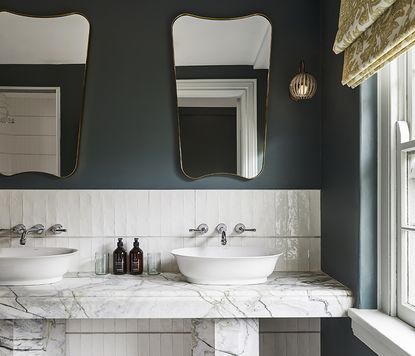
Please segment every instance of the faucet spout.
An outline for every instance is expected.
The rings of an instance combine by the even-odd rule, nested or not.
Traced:
[[[21,246],[25,246],[26,244],[26,238],[27,232],[25,231],[21,233],[20,240],[20,244]]]
[[[227,244],[226,231],[222,231],[221,238],[221,244],[224,246]]]

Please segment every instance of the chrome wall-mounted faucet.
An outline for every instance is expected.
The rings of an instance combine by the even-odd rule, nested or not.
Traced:
[[[221,243],[224,247],[227,243],[227,239],[226,235],[227,227],[224,223],[221,223],[217,225],[216,230],[220,235],[221,233]]]
[[[63,228],[64,227],[60,224],[56,224],[52,226],[47,231],[55,235],[60,234],[67,231],[67,229]]]
[[[209,229],[207,224],[202,223],[202,224],[199,225],[196,229],[192,228],[189,229],[189,232],[196,232],[202,234],[203,234],[207,233]]]
[[[246,228],[244,224],[242,223],[238,223],[235,227],[234,229],[236,233],[241,234],[245,232],[256,232],[256,228]]]
[[[34,234],[41,235],[45,232],[45,227],[41,224],[37,224],[28,229],[22,224],[18,224],[11,229],[12,232],[19,235],[20,237],[20,245],[25,245],[27,240],[27,238],[26,238],[28,234]]]

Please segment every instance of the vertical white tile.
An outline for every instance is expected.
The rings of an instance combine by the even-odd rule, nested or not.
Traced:
[[[161,334],[160,343],[160,354],[163,356],[175,356],[173,353],[173,335],[171,334]]]
[[[286,338],[287,352],[288,355],[297,356],[303,356],[299,354],[298,346],[298,334],[296,333],[288,333],[290,334],[286,334]]]
[[[56,191],[57,197],[57,217],[61,220],[56,222],[62,224],[68,230],[66,235],[71,236],[80,236],[81,226],[81,213],[80,209],[81,205],[80,200],[80,191],[73,190],[69,191]],[[85,234],[85,231],[82,232]]]
[[[153,356],[162,356],[161,351],[161,335],[159,334],[151,334],[149,335],[150,351],[150,355]]]
[[[184,347],[183,347],[185,352],[184,355],[187,356],[191,356],[192,342],[192,337],[190,334],[187,334],[183,335],[183,341]]]
[[[81,356],[91,356],[93,353],[93,338],[91,334],[81,334],[80,342],[81,344]]]
[[[282,253],[282,255],[278,258],[275,269],[277,271],[287,271],[287,257],[288,243],[286,238],[276,238],[275,241],[275,248],[278,253]]]
[[[149,332],[150,330],[150,320],[148,319],[138,319],[137,321],[137,325],[138,331],[143,333],[144,332]]]
[[[115,356],[116,354],[116,348],[115,335],[113,334],[105,334],[104,341],[104,351],[103,356]]]
[[[81,336],[80,334],[68,334],[66,338],[66,345],[67,355],[69,356],[82,355],[82,351]]]
[[[320,340],[320,333],[314,333],[309,335],[309,355],[312,356],[319,356],[321,355]]]
[[[310,215],[311,225],[310,236],[321,236],[321,195],[320,190],[311,190],[310,193]]]
[[[275,355],[284,355],[288,356],[288,355],[292,356],[288,353],[287,347],[287,343],[286,334],[280,333],[276,333],[278,334],[274,334],[275,342]]]
[[[127,324],[126,319],[115,319],[115,327],[114,331],[118,333],[125,333],[127,330]]]
[[[253,236],[275,236],[276,231],[275,230],[276,213],[275,202],[275,195],[273,190],[258,190],[253,192],[253,200],[251,204],[253,205],[253,213],[252,226],[247,226],[247,228],[254,227],[258,230],[254,233],[244,233],[245,237],[250,234]]]
[[[195,229],[200,223],[205,223],[209,226],[209,231],[201,237],[207,238],[209,236],[217,236],[217,232],[215,230],[217,224],[221,222],[220,211],[220,206],[221,202],[220,198],[221,192],[214,190],[196,190],[195,193],[195,209],[196,213],[195,218]],[[194,236],[201,236],[194,232]]]
[[[137,319],[127,319],[126,322],[126,331],[129,332],[138,332],[138,328]]]
[[[148,219],[149,223],[148,232],[148,236],[160,236],[161,232],[161,226],[163,222],[162,221],[161,204],[162,206],[162,191],[153,190],[149,191],[148,210]]]
[[[184,334],[174,334],[172,338],[172,354],[173,356],[180,355],[184,355],[186,354],[185,349],[184,338]]]
[[[98,225],[102,219],[102,215],[99,209],[93,213],[93,208],[92,203],[95,195],[95,200],[97,199],[96,196],[98,196],[100,192],[88,191],[80,191],[79,194],[80,209],[79,213],[80,233],[84,236],[93,236],[93,215],[95,221]]]
[[[127,334],[126,337],[126,355],[131,356],[137,356],[141,355],[139,354],[138,335],[136,334]]]
[[[151,332],[160,332],[161,328],[161,319],[150,319],[149,322],[150,329],[148,330]]]
[[[155,355],[151,352],[154,351],[150,349],[150,343],[152,340],[150,342],[150,334],[139,334],[138,337],[139,352],[139,356],[153,356]]]
[[[126,199],[125,195],[126,195],[124,191],[116,190],[118,191],[113,191],[114,213],[114,230],[116,236],[125,236],[127,233],[127,206]]]
[[[104,319],[103,326],[103,331],[108,333],[109,332],[114,332],[115,330],[115,320],[113,319]]]
[[[11,191],[10,200],[10,217],[11,227],[15,226],[15,225],[23,223],[23,192],[25,191],[19,190],[20,191],[13,190],[15,191]]]
[[[0,229],[7,229],[11,228],[10,208],[11,200],[11,195],[10,191],[6,190],[0,190]]]
[[[79,333],[81,330],[81,321],[78,319],[68,319],[66,322],[66,331],[68,332],[75,333]]]
[[[173,330],[173,323],[172,319],[161,319],[160,322],[160,332],[172,332]]]
[[[171,330],[169,331],[176,332],[184,332],[184,319],[171,319]]]
[[[47,194],[43,190],[35,191],[32,190],[28,191],[23,191],[23,221],[28,229],[36,224],[46,225],[47,198]]]
[[[127,347],[126,334],[116,334],[115,337],[115,356],[127,356],[126,349],[127,351]]]
[[[310,334],[308,333],[299,333],[297,334],[298,350],[298,355],[301,356],[311,356],[310,353]]]
[[[321,269],[321,239],[319,238],[310,238],[309,240],[310,248],[309,246],[310,256],[310,271],[320,271]]]
[[[195,193],[191,190],[183,190],[179,191],[171,190],[167,190],[161,192],[161,236],[191,236],[194,234],[189,232],[190,228],[194,227],[195,223]]]
[[[101,199],[103,206],[102,210],[103,214],[103,236],[115,236],[115,212],[114,195],[114,191],[109,190],[107,191],[101,191]]]
[[[140,227],[139,220],[139,209],[140,191],[129,190],[123,192],[124,200],[125,200],[124,204],[126,205],[126,236],[138,236]]]
[[[90,355],[93,356],[99,356],[104,355],[104,341],[105,335],[103,334],[93,334],[92,336],[93,354]],[[68,356],[77,356],[76,355],[69,355],[65,355]]]
[[[92,331],[95,333],[100,333],[104,332],[103,321],[103,319],[93,319],[92,322]]]
[[[271,334],[265,334],[261,335],[262,342],[260,346],[261,346],[261,356],[268,356],[281,355],[275,353],[275,335],[270,333]]]
[[[93,330],[93,320],[91,319],[81,319],[81,333],[91,333]]]

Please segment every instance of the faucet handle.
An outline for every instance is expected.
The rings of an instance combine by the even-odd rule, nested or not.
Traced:
[[[221,223],[217,225],[216,230],[219,234],[223,234],[222,233],[227,231],[227,226],[223,223]]]
[[[197,232],[201,234],[203,234],[207,233],[209,229],[207,224],[201,223],[203,224],[200,224],[196,229],[192,229],[194,228],[189,229],[189,232]]]
[[[57,234],[62,234],[60,233],[65,232],[68,230],[64,228],[63,227],[61,224],[55,224],[49,228],[49,232],[51,232],[51,233],[56,235]]]
[[[249,232],[256,232],[256,228],[246,228],[244,224],[240,223],[238,223],[235,227],[235,231],[236,233],[241,234],[248,231]]]
[[[27,231],[25,225],[21,224],[18,224],[16,225],[10,229],[11,232],[15,234],[19,234],[20,235],[26,232]]]
[[[40,235],[44,233],[45,229],[44,225],[42,224],[37,224],[33,226],[28,230],[25,232],[30,233],[32,233]]]

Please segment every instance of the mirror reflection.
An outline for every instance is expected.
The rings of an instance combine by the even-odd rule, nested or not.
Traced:
[[[76,14],[45,18],[23,16],[0,11],[0,174],[9,175],[25,172],[42,172],[62,177],[70,175],[76,168],[78,157],[79,135],[83,106],[89,33],[89,23],[83,16]]]
[[[203,18],[191,15],[182,15],[175,20],[172,27],[178,110],[181,168],[185,175],[193,179],[214,174],[228,174],[237,175],[248,179],[256,177],[263,167],[266,141],[266,114],[267,110],[272,28],[268,19],[261,15],[253,15],[241,18],[223,19],[215,19]]]

